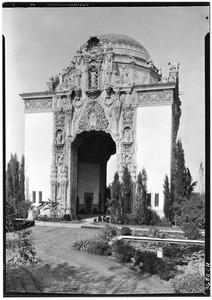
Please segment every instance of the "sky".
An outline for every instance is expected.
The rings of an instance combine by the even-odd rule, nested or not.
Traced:
[[[209,30],[209,7],[205,6],[195,7],[154,7],[122,7],[48,8],[17,8],[3,9],[3,32],[6,43],[6,75],[6,161],[10,159],[10,154],[16,152],[19,158],[24,154],[24,104],[19,93],[45,91],[50,74],[57,74],[69,65],[78,47],[86,42],[89,36],[110,33],[114,33],[127,35],[135,39],[147,49],[156,67],[161,67],[164,76],[168,75],[169,68],[168,63],[180,63],[180,90],[184,94],[180,95],[182,113],[178,135],[182,142],[185,153],[186,166],[190,169],[193,179],[199,181],[198,173],[201,162],[205,163],[205,79],[204,66],[205,62],[204,51],[204,39]]]

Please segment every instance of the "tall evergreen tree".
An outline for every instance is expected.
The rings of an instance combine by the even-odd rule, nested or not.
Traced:
[[[24,182],[25,178],[24,169],[24,156],[22,156],[21,164],[19,164],[18,158],[16,152],[13,156],[11,153],[11,157],[9,163],[8,161],[6,176],[6,214],[8,213],[13,211],[14,212],[16,217],[21,217],[26,218],[27,216],[28,207],[26,201],[25,203],[24,188]]]
[[[178,140],[175,144],[174,148],[173,157],[172,181],[171,192],[171,207],[172,205],[171,213],[171,217],[172,221],[176,221],[180,216],[181,214],[181,210],[184,200],[185,197],[188,198],[190,197],[197,183],[198,182],[192,182],[192,178],[189,170],[185,165],[184,151],[183,149],[181,140]]]
[[[164,207],[163,209],[165,217],[170,220],[171,206],[171,197],[169,184],[169,180],[167,175],[165,175],[164,186],[163,184],[164,191],[163,189],[164,197]]]
[[[13,185],[12,173],[10,161],[7,166],[6,177],[6,199],[13,199],[14,196]]]
[[[143,167],[142,172],[139,172],[137,179],[136,197],[134,214],[138,224],[147,224],[148,222],[149,216],[149,212],[147,200],[147,174],[145,169]]]
[[[111,198],[109,199],[107,199],[107,207],[108,209],[111,213],[112,217],[113,217],[117,216],[123,213],[122,204],[121,194],[122,186],[121,182],[120,182],[118,173],[116,172],[114,176],[114,180],[110,186],[111,190],[110,195],[111,193]]]
[[[6,177],[6,195],[5,208],[6,224],[5,224],[8,231],[11,229],[13,219],[15,218],[15,202],[13,188],[13,184],[11,166],[9,162],[7,166]]]
[[[186,174],[185,183],[184,188],[185,186],[185,196],[186,198],[190,198],[193,192],[195,187],[196,187],[197,183],[197,181],[193,182],[193,181],[189,168],[186,168]]]
[[[10,164],[11,168],[12,175],[13,189],[13,197],[15,198],[16,202],[18,201],[18,197],[20,196],[19,190],[20,192],[20,188],[19,173],[19,163],[16,152],[14,155],[11,154]]]
[[[127,167],[128,166],[126,166],[123,173],[122,180],[122,203],[123,213],[130,213],[132,210],[133,192],[133,186],[132,182],[131,175]]]
[[[20,166],[19,172],[20,180],[20,196],[22,201],[25,201],[25,159],[23,154],[22,156]]]
[[[205,194],[205,177],[203,164],[201,161],[199,169],[199,176],[200,192],[201,194]]]

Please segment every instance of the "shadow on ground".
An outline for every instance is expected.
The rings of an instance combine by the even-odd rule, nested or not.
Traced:
[[[92,271],[82,268],[71,266],[67,263],[63,263],[54,267],[48,264],[33,266],[21,266],[17,268],[8,268],[6,276],[6,295],[17,293],[56,293],[79,294],[141,294],[160,293],[164,293],[164,289],[161,291],[157,289],[157,291],[153,291],[152,284],[154,285],[153,278],[140,275],[123,274],[122,280],[120,282],[120,277],[113,276],[107,277]],[[167,293],[172,293],[172,290],[167,288]]]

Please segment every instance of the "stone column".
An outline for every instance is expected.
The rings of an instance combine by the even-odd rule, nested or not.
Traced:
[[[101,201],[101,205],[100,210],[103,212],[105,212],[105,200],[106,184],[106,169],[107,163],[105,162],[101,162],[100,167],[100,185]]]
[[[78,159],[78,148],[76,147],[77,146],[72,144],[71,147],[71,165],[70,172],[71,170],[70,179],[70,214],[72,219],[75,219],[76,217],[76,208],[77,190],[77,177]]]

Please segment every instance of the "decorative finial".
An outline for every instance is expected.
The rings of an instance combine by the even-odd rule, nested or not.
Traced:
[[[54,78],[52,74],[49,76],[49,80],[52,81],[54,80]]]

